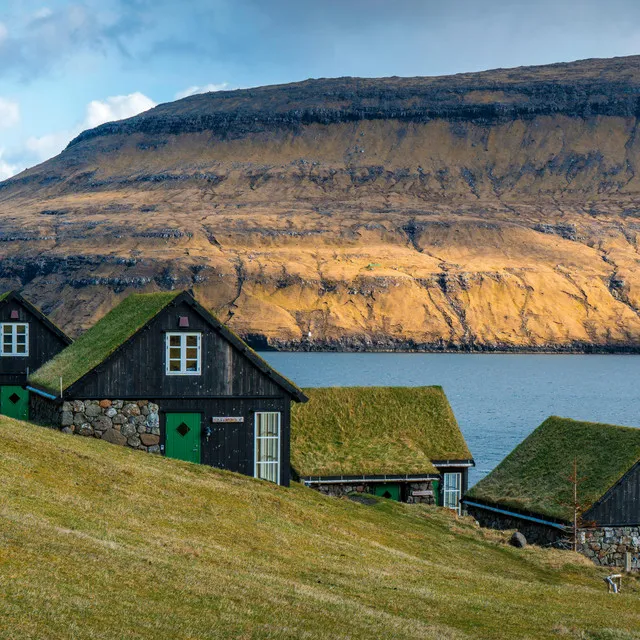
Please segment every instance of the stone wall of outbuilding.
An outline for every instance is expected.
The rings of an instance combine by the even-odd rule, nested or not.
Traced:
[[[640,526],[622,526],[620,527],[604,527],[584,528],[579,530],[577,551],[599,565],[624,569],[627,552],[631,554],[631,569],[640,571]],[[476,519],[482,527],[503,530],[516,530],[524,535],[528,543],[543,546],[551,546],[567,549],[572,548],[572,532],[570,528],[565,531],[544,525],[515,518],[467,505],[468,513]]]
[[[543,546],[552,546],[567,537],[563,530],[537,523],[512,517],[476,507],[467,504],[466,507],[468,514],[475,518],[482,527],[500,530],[510,530],[515,529],[524,535],[528,543]]]
[[[111,443],[147,451],[151,453],[160,453],[160,430],[158,405],[146,400],[135,401],[114,399],[92,400],[77,400],[54,403],[31,393],[32,398],[30,406],[33,420],[39,423],[58,428],[67,433],[103,439]]]
[[[337,497],[341,497],[355,493],[374,494],[374,488],[378,483],[369,483],[364,482],[324,483],[312,483],[308,485],[326,495]],[[402,501],[412,503],[435,504],[435,501],[432,481],[416,482],[410,482],[388,481],[393,484],[404,485],[405,496]]]
[[[628,526],[626,527],[612,527],[581,529],[578,535],[578,551],[593,561],[596,565],[609,566],[623,568],[625,564],[625,557],[627,553],[631,553],[631,569],[640,570],[640,526]]]

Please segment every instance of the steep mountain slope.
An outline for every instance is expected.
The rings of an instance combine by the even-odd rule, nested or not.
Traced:
[[[508,533],[481,530],[442,509],[372,499],[370,504],[330,498],[296,484],[288,489],[235,474],[137,452],[93,439],[73,436],[0,417],[0,638],[14,640],[199,638],[346,639],[545,639],[630,640],[640,638],[640,586],[637,579],[624,577],[624,591],[616,598],[608,594],[602,577],[608,574],[575,553],[540,548],[515,549],[506,544]]]
[[[640,103],[640,60],[639,56],[433,78],[334,79],[194,96],[160,106],[134,118],[85,131],[59,156],[0,184],[0,287],[22,287],[70,332],[84,328],[128,291],[189,287],[242,334],[266,337],[273,345],[304,348],[638,349],[640,345],[640,274],[637,251],[640,222],[640,140],[636,134]]]

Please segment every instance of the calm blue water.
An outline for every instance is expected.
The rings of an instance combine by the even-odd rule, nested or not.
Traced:
[[[475,483],[490,471],[522,440],[549,415],[640,427],[640,355],[532,355],[298,353],[297,353],[263,352],[262,356],[278,370],[302,387],[392,385],[399,386],[442,385],[446,392],[477,465],[471,472],[470,483]]]

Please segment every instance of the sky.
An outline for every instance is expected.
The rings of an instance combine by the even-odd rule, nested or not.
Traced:
[[[332,0],[65,0],[0,0],[0,181],[59,153],[79,131],[113,120],[133,116],[158,104],[196,93],[297,81],[312,77],[437,75],[583,59],[640,54],[640,2],[634,0]]]

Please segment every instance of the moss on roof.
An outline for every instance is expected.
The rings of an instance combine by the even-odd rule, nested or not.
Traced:
[[[134,334],[182,292],[133,294],[126,298],[72,344],[46,363],[30,376],[29,383],[57,394],[60,390],[60,377],[62,377],[62,388],[66,389],[99,364],[118,347]]]
[[[351,387],[341,388],[327,388],[305,389],[309,403],[292,406],[291,465],[301,477],[320,476],[406,474],[438,473],[431,461],[448,459],[463,460],[471,459],[471,455],[446,397],[441,387]]]
[[[11,291],[6,291],[8,292],[1,293],[0,296],[0,302],[10,295],[13,292]]]
[[[570,507],[566,506],[571,497],[572,485],[568,478],[572,474],[574,457],[577,462],[578,477],[586,479],[580,484],[578,498],[585,510],[620,479],[640,457],[640,429],[597,423],[583,422],[552,416],[545,421],[504,459],[494,470],[467,493],[468,498],[568,521],[573,516]]]

